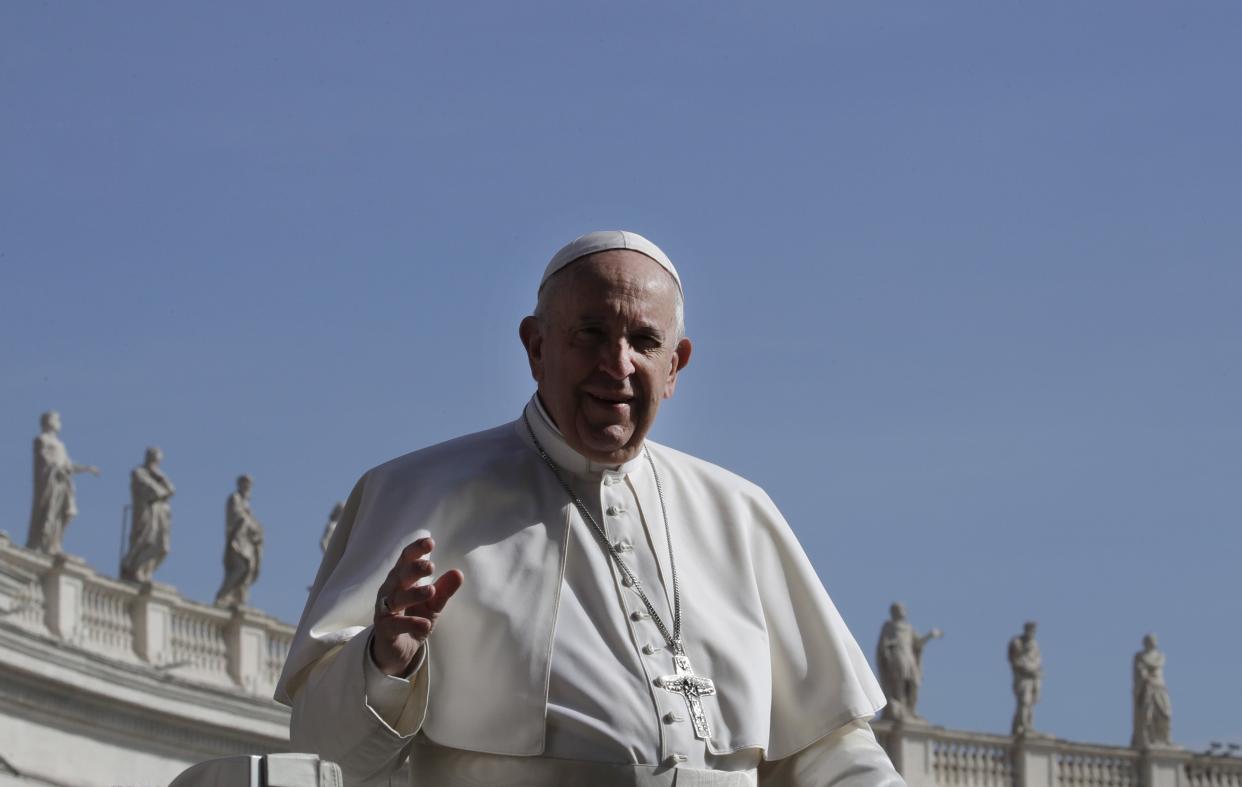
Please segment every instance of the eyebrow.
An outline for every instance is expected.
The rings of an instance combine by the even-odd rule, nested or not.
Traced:
[[[668,332],[655,323],[643,322],[633,327],[629,333],[648,333],[661,340],[663,340]],[[607,318],[589,315],[579,317],[575,319],[570,323],[573,327],[596,326],[605,324],[609,321]]]

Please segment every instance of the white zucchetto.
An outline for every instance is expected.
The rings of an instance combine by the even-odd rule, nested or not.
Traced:
[[[684,298],[684,292],[679,275],[668,256],[650,240],[636,233],[622,230],[589,232],[570,242],[557,251],[547,266],[541,279],[539,288],[540,292],[551,277],[560,270],[576,260],[594,253],[611,250],[629,250],[638,252],[652,259],[669,273],[673,278]]]

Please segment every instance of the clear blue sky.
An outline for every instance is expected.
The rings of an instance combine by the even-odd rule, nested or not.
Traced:
[[[1176,740],[1197,748],[1214,739],[1240,741],[1242,393],[1242,45],[1242,4],[1127,2],[663,3],[320,4],[6,3],[0,9],[0,528],[24,542],[30,499],[30,445],[43,409],[60,409],[71,456],[103,467],[103,478],[83,477],[67,548],[114,574],[128,473],[150,443],[161,446],[175,484],[173,552],[157,577],[207,601],[220,583],[224,500],[239,472],[255,476],[254,509],[267,529],[268,554],[253,600],[290,622],[300,614],[327,512],[366,468],[402,452],[515,418],[531,389],[516,333],[548,256],[586,229],[630,227],[661,243],[682,270],[695,355],[654,436],[757,480],[781,506],[867,652],[893,599],[906,601],[916,627],[947,630],[927,651],[922,712],[936,724],[1006,732],[1013,703],[1004,646],[1027,619],[1038,619],[1047,677],[1036,726],[1062,737],[1123,744],[1129,736],[1130,657],[1151,630],[1168,653]]]

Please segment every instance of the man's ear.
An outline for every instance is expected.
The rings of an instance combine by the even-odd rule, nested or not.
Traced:
[[[528,361],[533,379],[537,382],[541,381],[543,368],[542,363],[542,345],[543,341],[542,328],[539,319],[532,315],[524,318],[519,325],[519,335],[528,357]]]
[[[671,398],[675,390],[678,373],[688,365],[692,352],[692,344],[689,339],[683,337],[678,343],[670,361],[670,372],[664,390],[662,398],[666,399]]]

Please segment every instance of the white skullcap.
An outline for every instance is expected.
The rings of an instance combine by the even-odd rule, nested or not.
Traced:
[[[645,237],[633,232],[619,230],[590,232],[581,236],[561,248],[553,257],[547,266],[540,282],[540,291],[550,278],[560,270],[576,260],[594,253],[611,250],[629,250],[638,252],[652,259],[670,274],[683,294],[681,280],[671,261],[661,249]]]

